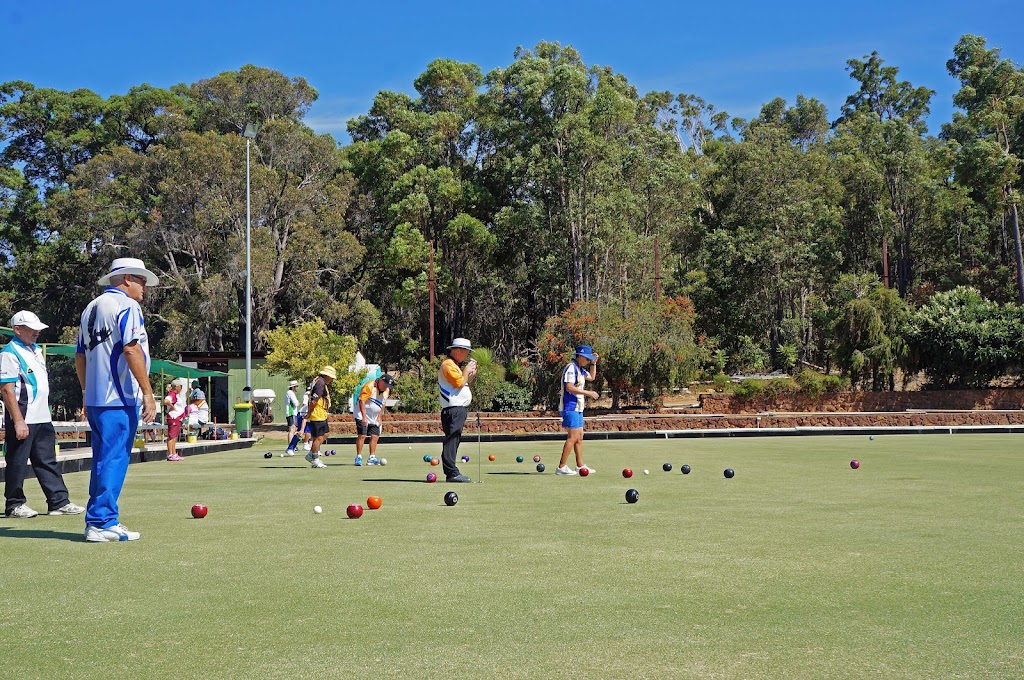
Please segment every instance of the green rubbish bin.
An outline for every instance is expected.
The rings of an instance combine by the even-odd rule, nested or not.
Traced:
[[[239,437],[243,437],[247,438],[252,436],[252,406],[250,403],[242,402],[234,405],[236,431]]]

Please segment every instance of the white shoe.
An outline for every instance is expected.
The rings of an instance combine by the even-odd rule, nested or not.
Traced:
[[[314,468],[326,468],[327,466],[321,461],[319,457],[316,457],[311,459],[311,466]]]
[[[309,451],[311,450],[312,446],[312,442],[306,442],[303,446],[304,450]]]
[[[295,451],[292,449],[287,449],[284,455],[290,457],[295,455]]]
[[[556,475],[565,475],[570,476],[575,475],[578,473],[567,466],[562,466],[555,469]]]
[[[37,516],[38,513],[25,504],[21,504],[6,513],[7,517],[18,518],[31,518]]]
[[[577,468],[577,472],[578,474],[579,470],[584,469],[584,468],[588,470],[588,474],[596,474],[596,470],[586,465],[584,465],[579,468]]]
[[[57,509],[49,511],[48,515],[74,515],[83,513],[86,509],[73,503],[70,502]]]
[[[121,542],[137,540],[142,536],[139,532],[129,531],[124,525],[119,524],[106,528],[102,528],[94,526],[87,526],[85,530],[85,540],[88,542]]]

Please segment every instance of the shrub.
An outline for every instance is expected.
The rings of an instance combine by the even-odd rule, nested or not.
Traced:
[[[472,357],[477,363],[477,374],[471,386],[473,397],[470,407],[471,410],[480,411],[492,411],[492,403],[499,385],[504,383],[505,369],[495,358],[493,352],[486,348],[479,348],[473,350]]]
[[[739,400],[743,401],[748,401],[763,395],[764,391],[764,381],[755,379],[748,378],[741,381],[736,387],[734,393]]]
[[[502,382],[497,385],[492,402],[491,410],[501,412],[519,412],[531,410],[533,405],[532,401],[532,392],[527,388],[518,386],[508,382]]]
[[[906,335],[918,368],[925,370],[931,382],[938,386],[979,387],[987,385],[991,379],[1004,374],[1013,366],[1020,365],[1023,355],[1020,338],[1024,337],[1024,310],[1018,305],[1001,306],[994,302],[984,299],[978,289],[959,287],[951,291],[936,294],[916,312],[906,325]]]
[[[425,359],[421,360],[418,366],[413,369],[402,374],[397,380],[393,396],[400,400],[397,410],[410,413],[430,413],[439,410],[437,375],[443,357],[438,356],[432,361]]]
[[[794,379],[802,393],[811,396],[819,396],[826,391],[824,380],[826,376],[810,369],[805,369],[795,374]]]

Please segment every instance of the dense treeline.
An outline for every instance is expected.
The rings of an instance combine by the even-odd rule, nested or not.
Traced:
[[[25,306],[36,310],[55,327],[72,327],[111,257],[141,255],[163,278],[145,303],[157,356],[183,350],[238,350],[244,337],[245,141],[240,134],[248,122],[261,125],[252,148],[253,334],[258,348],[271,328],[321,318],[330,330],[354,336],[370,357],[392,368],[411,369],[428,353],[428,264],[434,244],[437,347],[455,335],[469,336],[511,366],[547,367],[568,311],[586,304],[603,323],[596,345],[626,347],[612,332],[636,334],[635,319],[663,313],[636,306],[660,295],[689,311],[677,342],[623,350],[618,392],[661,390],[704,372],[839,369],[857,386],[893,390],[898,369],[925,369],[933,384],[979,384],[1020,363],[1024,290],[1019,218],[1024,148],[1024,70],[970,34],[956,43],[946,70],[960,82],[954,117],[933,137],[924,124],[934,92],[906,81],[876,53],[847,62],[852,90],[841,110],[832,114],[816,99],[772,100],[751,120],[735,119],[693,94],[637,91],[620,73],[586,64],[576,50],[548,42],[517,51],[511,64],[484,74],[477,66],[439,58],[413,84],[416,94],[381,91],[367,113],[349,122],[350,144],[340,147],[302,122],[317,93],[304,79],[253,66],[166,90],[141,85],[107,100],[87,90],[58,91],[16,81],[0,84],[0,316]],[[679,360],[659,363],[659,351]]]

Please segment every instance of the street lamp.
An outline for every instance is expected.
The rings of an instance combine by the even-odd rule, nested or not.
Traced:
[[[255,138],[259,128],[258,124],[248,123],[242,135],[246,140],[246,272],[245,287],[246,309],[245,360],[245,384],[242,397],[244,402],[251,402],[252,389],[251,370],[251,321],[252,305],[251,282],[251,209],[250,186],[250,142]]]

